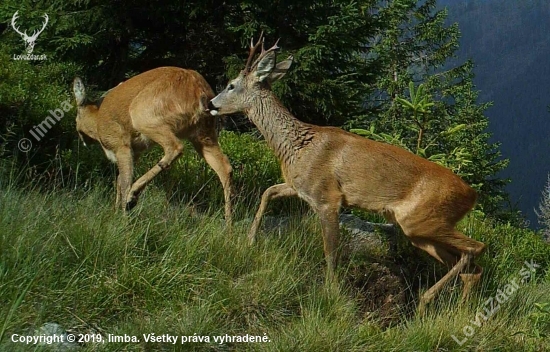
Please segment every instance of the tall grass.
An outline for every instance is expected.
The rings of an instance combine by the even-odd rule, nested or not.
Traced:
[[[239,222],[231,233],[225,227],[220,209],[214,208],[201,212],[166,201],[163,190],[150,187],[133,214],[127,217],[113,211],[112,200],[105,189],[96,189],[86,194],[58,191],[48,193],[4,187],[0,194],[0,333],[3,337],[0,348],[7,351],[35,349],[10,342],[12,334],[31,334],[46,322],[54,322],[73,332],[140,336],[141,343],[83,344],[82,350],[123,351],[191,350],[244,351],[540,351],[550,348],[550,343],[539,334],[548,332],[548,324],[534,325],[531,316],[536,312],[535,303],[549,302],[550,282],[547,272],[550,250],[534,233],[470,218],[462,224],[464,232],[489,243],[489,252],[481,259],[487,271],[482,284],[467,304],[459,305],[458,289],[448,288],[423,318],[405,310],[402,318],[385,328],[377,319],[365,317],[350,285],[344,279],[334,286],[325,285],[321,235],[316,217],[306,213],[294,217],[289,230],[283,234],[264,234],[256,246],[249,247],[246,240],[247,222]],[[474,320],[486,300],[495,295],[522,266],[523,261],[532,258],[541,265],[531,281],[525,282],[510,300],[460,346],[452,337],[464,339],[463,328]],[[211,336],[211,343],[189,343],[173,346],[167,343],[144,343],[142,334],[192,335]],[[213,343],[213,335],[250,335],[269,336],[268,343]],[[347,271],[345,263],[339,277],[346,277]],[[417,256],[409,260],[431,260]],[[412,250],[403,253],[419,254]]]
[[[485,269],[482,282],[467,303],[459,304],[460,284],[449,285],[423,317],[414,313],[418,295],[443,275],[446,270],[424,253],[414,248],[401,234],[395,249],[382,248],[366,253],[353,253],[341,263],[336,285],[325,285],[325,265],[318,219],[299,201],[273,202],[269,211],[292,216],[289,227],[261,234],[257,245],[248,246],[246,235],[262,190],[279,181],[278,164],[264,143],[249,136],[221,133],[221,145],[233,164],[237,198],[235,227],[229,232],[222,218],[223,198],[219,181],[207,165],[189,148],[168,173],[161,175],[148,187],[130,217],[114,211],[113,169],[100,162],[105,159],[97,147],[74,154],[59,154],[51,161],[57,165],[36,176],[34,168],[17,170],[3,162],[0,180],[0,351],[33,351],[48,348],[11,342],[12,334],[33,335],[46,323],[57,323],[70,332],[79,334],[136,335],[140,343],[87,343],[80,346],[82,351],[504,351],[550,351],[550,311],[546,308],[550,302],[550,248],[535,232],[470,216],[460,224],[462,232],[488,244],[488,249],[479,262]],[[473,323],[486,302],[517,276],[527,260],[541,265],[498,310],[479,327]],[[210,343],[146,343],[142,334],[210,337]],[[266,343],[213,342],[214,336],[241,336],[247,334],[269,337]],[[136,173],[143,173],[160,158],[158,150],[140,160]],[[394,308],[389,319],[382,314],[387,305]],[[465,326],[475,328],[472,336],[464,336]],[[95,162],[84,162],[80,158],[89,153]],[[41,187],[42,181],[54,186]],[[349,240],[344,231],[343,242]]]

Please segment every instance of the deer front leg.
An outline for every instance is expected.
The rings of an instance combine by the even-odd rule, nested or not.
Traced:
[[[298,195],[294,188],[285,183],[280,184],[276,185],[270,187],[264,192],[262,196],[260,205],[256,214],[249,233],[248,238],[251,245],[255,242],[255,238],[263,216],[265,212],[268,202],[273,199],[284,197],[289,197]]]
[[[124,201],[132,183],[133,171],[133,158],[131,149],[126,149],[121,150],[116,153],[117,163],[119,173],[117,179],[117,194],[115,203],[118,209],[121,208],[124,212],[125,208],[125,204]]]
[[[115,206],[115,210],[117,210],[119,209],[122,197],[121,194],[121,189],[120,184],[121,180],[120,171],[115,180],[116,193]]]
[[[324,252],[327,263],[327,277],[329,281],[334,282],[335,276],[335,271],[338,261],[339,231],[339,211],[340,205],[327,204],[320,207],[317,212],[321,222],[324,246]]]

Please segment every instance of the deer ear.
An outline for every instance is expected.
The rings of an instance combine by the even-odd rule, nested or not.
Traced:
[[[84,85],[82,81],[79,77],[76,77],[73,82],[73,92],[78,106],[80,106],[84,104],[86,98],[86,94]]]
[[[275,68],[270,74],[267,80],[271,83],[275,82],[282,78],[282,77],[286,75],[287,72],[291,66],[293,62],[293,56],[291,55],[285,60],[278,63]]]
[[[257,65],[255,72],[255,76],[258,81],[261,82],[267,79],[275,67],[276,57],[275,52],[271,51],[265,55]]]

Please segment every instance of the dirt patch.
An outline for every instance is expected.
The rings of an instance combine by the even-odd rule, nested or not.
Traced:
[[[379,322],[383,328],[399,322],[406,316],[405,312],[411,298],[407,295],[411,292],[407,287],[403,274],[400,269],[395,265],[390,265],[379,263],[362,263],[360,264],[351,264],[347,276],[347,280],[354,298],[358,303],[364,319],[372,320],[373,319]]]
[[[341,222],[343,230],[343,242],[342,263],[346,268],[346,280],[352,296],[359,306],[363,319],[376,320],[383,328],[398,323],[410,314],[410,307],[414,307],[414,297],[408,280],[411,276],[408,265],[402,261],[403,258],[399,252],[400,242],[406,241],[397,227],[391,225],[370,223],[350,215],[345,218],[341,217]],[[406,243],[407,247],[411,245]]]

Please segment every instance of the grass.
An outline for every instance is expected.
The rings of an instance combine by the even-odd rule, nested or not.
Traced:
[[[142,197],[134,213],[128,217],[113,212],[111,190],[93,189],[86,193],[59,191],[46,193],[4,186],[0,191],[0,351],[35,351],[41,348],[10,342],[12,334],[29,335],[48,322],[54,322],[73,332],[138,336],[140,343],[82,344],[80,351],[512,351],[549,351],[550,318],[540,306],[550,302],[549,247],[533,232],[472,218],[460,224],[464,232],[487,243],[490,250],[480,259],[487,273],[468,304],[458,305],[459,286],[447,288],[423,318],[414,314],[415,298],[435,276],[440,277],[443,271],[434,261],[414,249],[404,240],[398,259],[387,257],[404,270],[413,263],[421,263],[424,269],[406,276],[408,301],[399,318],[386,325],[374,316],[365,315],[351,280],[345,280],[364,255],[341,265],[339,284],[324,285],[325,266],[319,226],[316,217],[306,212],[294,217],[288,232],[263,234],[255,246],[249,247],[246,240],[248,222],[238,222],[231,233],[225,228],[220,208],[199,212],[191,207],[167,202],[163,191],[150,187]],[[525,260],[532,259],[541,266],[480,328],[474,324],[477,312],[483,312],[484,303],[518,275]],[[145,343],[142,334],[187,336],[191,342],[195,336],[208,336],[211,341],[172,345],[168,343]],[[265,343],[214,342],[214,336],[266,335],[270,341]],[[468,324],[475,332],[460,346],[451,335],[460,341],[465,338],[464,329]],[[237,215],[241,219],[252,216],[253,207]]]

